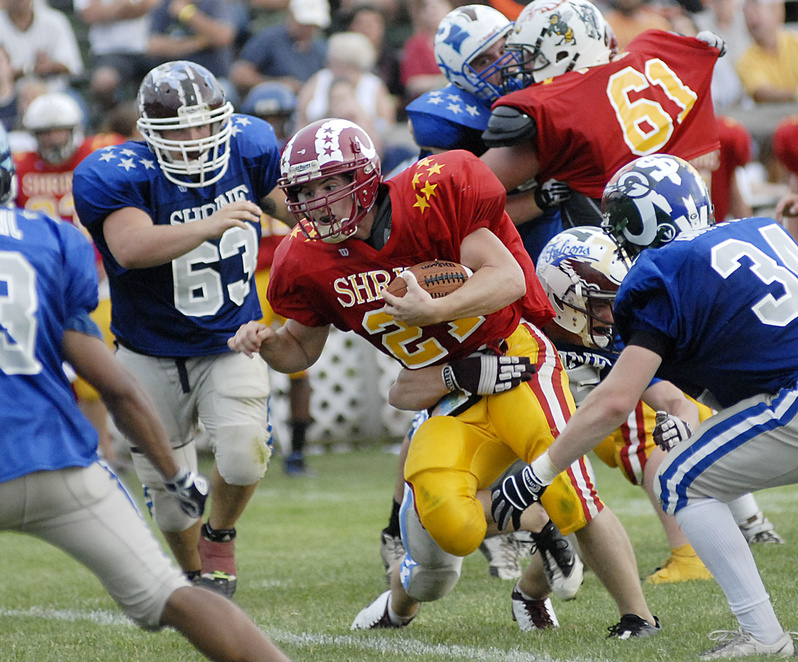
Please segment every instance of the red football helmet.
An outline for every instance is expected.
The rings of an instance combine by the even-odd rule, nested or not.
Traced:
[[[286,146],[281,159],[282,178],[277,183],[285,193],[289,211],[296,217],[302,230],[309,239],[316,239],[331,243],[339,243],[355,233],[359,224],[374,204],[381,179],[380,160],[374,143],[363,129],[351,121],[340,119],[323,119],[310,124],[296,133]],[[341,174],[351,176],[351,183],[321,197],[300,201],[298,195],[302,186],[310,182]],[[348,196],[352,198],[352,208],[347,217],[336,218],[330,209],[330,205]],[[324,209],[323,219],[315,220],[308,212]]]
[[[200,65],[187,61],[174,61],[165,63],[151,70],[142,82],[138,94],[139,118],[137,122],[138,129],[155,154],[164,175],[172,182],[190,188],[204,187],[221,179],[229,166],[233,105],[226,101],[224,91],[212,73]],[[165,138],[163,132],[210,126],[209,136],[203,138],[176,140]]]

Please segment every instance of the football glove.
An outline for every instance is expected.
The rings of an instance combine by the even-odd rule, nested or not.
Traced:
[[[652,433],[652,438],[657,445],[667,452],[678,444],[692,436],[693,432],[692,426],[687,422],[679,418],[662,411],[656,411],[656,423]]]
[[[531,363],[528,357],[477,354],[445,365],[442,369],[442,376],[448,391],[460,390],[473,395],[491,395],[509,390],[524,382],[531,380],[536,368]]]
[[[727,50],[725,41],[718,35],[708,30],[700,31],[696,36],[696,38],[706,43],[713,48],[717,48],[720,52],[719,57],[723,57]]]
[[[559,206],[569,199],[571,191],[566,183],[554,179],[550,179],[535,189],[534,196],[537,206],[543,211],[555,206]]]
[[[500,530],[505,530],[511,522],[514,530],[519,530],[521,514],[525,509],[539,500],[548,485],[543,483],[536,475],[530,464],[517,472],[505,478],[500,487],[492,491],[491,513]]]
[[[168,481],[164,481],[164,485],[167,491],[174,495],[179,502],[181,508],[186,514],[195,519],[202,517],[209,491],[209,485],[205,478],[181,467],[172,479]]]

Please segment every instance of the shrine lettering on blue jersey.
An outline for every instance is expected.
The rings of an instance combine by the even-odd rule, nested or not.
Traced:
[[[173,212],[170,217],[170,222],[173,224],[185,223],[207,218],[220,209],[230,203],[243,200],[251,200],[252,196],[247,186],[243,184],[228,191],[224,191],[214,199],[212,203],[207,203],[200,206],[191,207]]]
[[[704,230],[681,234],[671,244],[642,252],[621,284],[616,301],[615,319],[622,338],[627,344],[637,331],[659,338],[664,344],[664,363],[658,375],[673,382],[687,392],[709,391],[720,406],[727,407],[755,394],[774,393],[785,387],[793,387],[798,380],[798,358],[782,349],[798,341],[798,245],[777,222],[769,218],[750,218],[726,222]],[[748,345],[757,347],[756,357],[731,339],[740,337],[741,329]]]
[[[88,315],[97,305],[97,280],[92,247],[80,231],[70,224],[51,219],[40,213],[0,209],[0,391],[3,395],[0,407],[0,428],[3,432],[0,448],[0,483],[37,471],[89,465],[96,460],[97,436],[89,423],[79,412],[67,378],[62,368],[62,340],[64,331],[75,317]],[[19,416],[19,407],[24,407],[25,415]]]
[[[279,151],[272,127],[260,119],[234,114],[229,168],[218,182],[202,188],[189,188],[176,185],[165,178],[146,143],[133,141],[99,150],[87,157],[76,170],[73,188],[79,217],[94,239],[108,272],[113,303],[111,329],[120,340],[139,352],[155,356],[203,356],[229,351],[225,341],[244,323],[261,317],[261,311],[253,281],[261,232],[260,224],[249,224],[248,229],[232,228],[219,239],[205,242],[193,250],[167,264],[145,269],[126,270],[118,264],[108,249],[102,229],[105,218],[114,211],[127,207],[143,209],[157,224],[177,224],[205,219],[230,202],[246,199],[257,203],[273,189],[279,176]]]

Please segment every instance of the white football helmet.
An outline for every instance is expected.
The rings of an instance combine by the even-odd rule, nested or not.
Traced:
[[[555,321],[559,326],[581,338],[585,346],[611,350],[614,345],[614,326],[605,319],[594,313],[599,305],[613,307],[617,291],[629,267],[629,262],[619,255],[617,245],[601,228],[590,226],[581,226],[564,230],[551,239],[542,250],[538,259],[537,275],[556,313]]]
[[[42,94],[33,100],[24,113],[22,123],[25,130],[33,134],[37,141],[37,150],[43,159],[49,163],[58,164],[65,162],[72,156],[84,140],[83,126],[84,122],[84,114],[80,106],[74,98],[67,94],[58,92]],[[58,144],[40,140],[40,134],[48,131],[61,129],[70,131],[68,139],[64,142]]]
[[[505,63],[502,72],[505,88],[511,80],[522,87],[578,69],[607,63],[617,52],[617,42],[611,28],[597,7],[587,0],[534,0],[524,8],[516,20],[513,29],[507,37],[505,49],[515,54],[515,63]]]
[[[452,84],[484,100],[492,101],[498,98],[502,92],[500,80],[492,83],[488,80],[500,70],[501,59],[479,73],[471,65],[473,60],[509,34],[513,24],[499,11],[491,7],[483,5],[466,5],[457,8],[447,14],[440,23],[434,39],[434,53],[440,70]]]
[[[200,65],[187,61],[166,62],[151,70],[142,81],[138,94],[139,119],[136,126],[155,154],[163,174],[173,183],[190,188],[200,188],[214,183],[223,177],[229,165],[233,107],[226,99],[222,88],[212,73]],[[163,132],[210,127],[206,137],[176,139],[165,138]]]

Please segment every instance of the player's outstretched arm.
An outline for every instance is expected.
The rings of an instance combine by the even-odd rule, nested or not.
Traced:
[[[323,350],[329,330],[329,326],[315,327],[308,327],[289,319],[280,329],[276,330],[253,320],[241,326],[233,337],[227,340],[228,347],[233,351],[240,352],[252,357],[258,354],[275,370],[289,374],[302,371],[314,364]]]
[[[661,357],[652,351],[636,345],[630,345],[624,349],[607,377],[590,393],[571,418],[564,429],[547,451],[552,463],[561,471],[594,448],[625,421],[636,406],[643,393],[649,386],[661,362]]]
[[[134,378],[117,361],[101,339],[78,331],[67,330],[64,334],[62,345],[65,358],[80,376],[97,389],[119,429],[141,449],[165,478],[170,479],[178,472],[179,467],[173,456],[167,435],[149,397]]]
[[[62,342],[64,357],[81,377],[97,389],[117,426],[145,455],[162,475],[168,489],[180,503],[182,509],[191,516],[197,518],[202,516],[208,492],[208,485],[204,478],[178,465],[176,461],[166,432],[149,397],[136,380],[116,359],[100,338],[78,331],[66,330]]]
[[[389,393],[389,403],[396,408],[412,411],[430,408],[451,391],[459,390],[470,394],[489,395],[504,392],[532,379],[536,368],[529,357],[517,356],[499,356],[483,354],[476,354],[465,358],[453,361],[443,366],[432,366],[415,370],[401,369]]]

